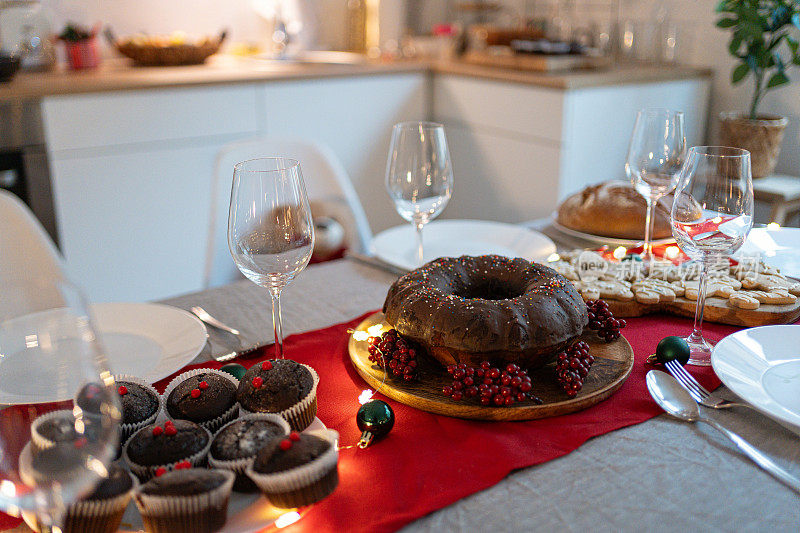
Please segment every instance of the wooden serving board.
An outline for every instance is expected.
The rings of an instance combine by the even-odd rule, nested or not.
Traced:
[[[463,62],[479,65],[542,72],[553,72],[574,70],[590,68],[600,68],[610,66],[610,60],[605,57],[596,57],[573,54],[557,55],[535,54],[492,54],[481,51],[472,51],[465,54],[461,58]]]
[[[754,310],[741,309],[730,304],[727,299],[716,297],[707,297],[704,312],[704,321],[740,326],[751,327],[776,324],[790,324],[800,319],[800,297],[793,305],[775,305],[761,304],[759,308]],[[616,318],[636,317],[660,312],[689,317],[695,317],[696,302],[679,296],[673,303],[645,304],[634,301],[618,301],[606,299],[610,310]]]
[[[575,398],[570,399],[558,387],[554,378],[554,362],[530,372],[533,384],[532,392],[542,400],[542,404],[526,401],[507,407],[497,407],[481,406],[472,399],[457,402],[442,394],[442,388],[452,382],[445,370],[435,361],[426,357],[418,361],[418,381],[409,382],[385,379],[384,371],[369,361],[367,340],[358,340],[351,334],[348,347],[351,362],[365,381],[378,392],[399,402],[424,411],[454,417],[484,420],[528,420],[568,414],[590,407],[610,397],[626,380],[633,367],[633,350],[627,341],[622,337],[611,343],[605,343],[592,334],[583,338],[590,346],[590,351],[595,360],[581,390]],[[383,313],[379,312],[369,316],[354,331],[365,332],[370,327],[383,324],[388,330]]]

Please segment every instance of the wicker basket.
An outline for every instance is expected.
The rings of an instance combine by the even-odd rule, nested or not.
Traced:
[[[219,51],[221,45],[226,37],[227,31],[222,31],[218,38],[206,38],[196,43],[165,43],[137,42],[131,39],[117,40],[109,30],[105,35],[121,54],[132,59],[136,65],[147,66],[170,66],[202,64],[209,57]]]

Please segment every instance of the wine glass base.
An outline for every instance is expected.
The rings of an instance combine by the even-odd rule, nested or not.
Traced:
[[[705,339],[701,336],[692,334],[685,338],[690,349],[690,357],[687,364],[698,366],[711,366],[711,352],[713,348],[713,344]]]

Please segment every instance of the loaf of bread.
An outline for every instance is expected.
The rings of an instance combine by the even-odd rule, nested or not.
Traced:
[[[598,184],[589,186],[565,199],[558,208],[557,222],[564,227],[589,234],[607,237],[640,240],[644,239],[646,211],[646,201],[629,183],[621,181],[608,181]],[[669,238],[672,234],[669,221],[672,195],[661,198],[656,205],[654,211],[655,218],[653,239]]]

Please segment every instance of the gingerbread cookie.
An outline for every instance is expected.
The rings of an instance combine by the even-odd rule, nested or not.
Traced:
[[[581,281],[574,281],[573,283],[578,291],[585,300],[606,299],[624,301],[629,301],[633,299],[634,295],[630,288],[630,284],[624,281],[615,279],[605,279],[603,280]]]
[[[632,283],[631,290],[633,291],[636,301],[646,304],[667,303],[675,301],[676,297],[684,294],[685,290],[682,286],[676,283],[671,283],[658,279],[649,278]]]
[[[758,309],[760,306],[760,301],[756,298],[750,295],[749,291],[735,291],[729,298],[729,302],[736,307],[743,309],[752,310]]]
[[[742,287],[746,289],[751,289],[770,292],[776,289],[784,289],[791,294],[796,296],[800,296],[800,283],[790,280],[779,274],[759,274],[754,276],[744,276],[741,281]]]
[[[777,305],[782,305],[795,304],[797,297],[781,289],[774,289],[771,291],[765,291],[751,290],[746,292],[746,294],[756,299],[761,303]]]
[[[724,278],[714,278],[708,280],[706,284],[706,297],[716,296],[728,299],[737,289]],[[682,284],[685,290],[684,296],[686,299],[696,301],[698,297],[699,281],[683,281]]]

